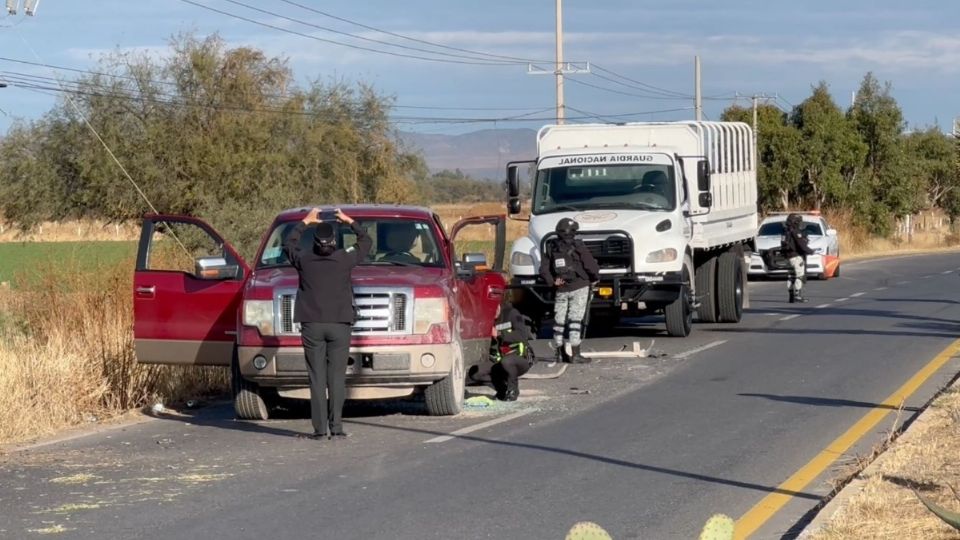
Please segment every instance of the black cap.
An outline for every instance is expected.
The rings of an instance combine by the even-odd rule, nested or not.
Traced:
[[[315,231],[314,240],[315,245],[321,246],[324,245],[328,246],[334,244],[336,240],[335,235],[335,228],[329,223],[325,222],[321,222],[317,224]]]

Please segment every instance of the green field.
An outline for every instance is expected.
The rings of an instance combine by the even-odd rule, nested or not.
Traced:
[[[61,265],[68,268],[81,268],[93,271],[105,265],[113,264],[126,259],[132,260],[135,256],[137,247],[136,242],[120,241],[92,241],[88,242],[40,242],[0,243],[0,282],[12,282],[18,272],[26,277],[54,266]]]

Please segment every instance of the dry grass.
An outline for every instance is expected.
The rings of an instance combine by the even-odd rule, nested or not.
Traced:
[[[858,224],[849,212],[843,213],[834,212],[825,215],[828,221],[839,233],[841,255],[846,259],[853,259],[895,253],[925,252],[951,249],[960,246],[960,236],[950,231],[948,226],[943,226],[943,217],[938,214],[932,213],[923,220],[918,219],[915,223],[916,229],[912,235],[887,238],[875,236]]]
[[[214,369],[143,366],[135,362],[132,339],[132,302],[131,261],[94,269],[82,268],[67,261],[56,267],[42,268],[38,279],[19,278],[14,287],[0,288],[0,365],[5,366],[0,372],[0,444],[22,441],[53,433],[65,427],[112,416],[158,399],[172,401],[225,390],[228,382],[226,370]]]
[[[103,241],[115,240],[126,241],[136,240],[139,235],[139,225],[135,223],[117,224],[109,224],[104,222],[87,220],[58,223],[44,223],[25,231],[0,220],[0,242],[28,242]]]
[[[959,539],[960,534],[938,519],[923,506],[913,493],[913,489],[920,491],[934,502],[949,509],[960,510],[960,502],[953,495],[948,486],[960,486],[960,386],[955,385],[938,398],[918,422],[913,425],[905,436],[894,442],[862,476],[865,480],[862,491],[849,499],[824,527],[809,538],[814,540],[881,539]]]

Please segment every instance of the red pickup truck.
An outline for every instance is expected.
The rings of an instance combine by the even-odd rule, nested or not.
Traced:
[[[353,329],[347,378],[347,397],[353,399],[400,397],[422,392],[430,415],[455,415],[462,409],[466,371],[487,356],[491,330],[506,284],[502,269],[505,240],[505,216],[470,217],[457,223],[448,234],[437,215],[427,208],[397,206],[360,205],[341,207],[374,239],[370,255],[352,273],[357,321]],[[279,213],[264,236],[253,264],[248,264],[211,226],[194,217],[150,214],[143,218],[134,283],[134,335],[138,362],[152,364],[207,365],[230,366],[236,415],[244,419],[267,419],[279,398],[309,386],[298,324],[293,321],[298,279],[281,248],[285,237],[310,209],[298,208]],[[489,266],[484,254],[468,253],[458,260],[454,246],[456,235],[468,226],[493,227],[496,232],[495,261]],[[351,246],[356,239],[348,226],[339,228],[340,246]],[[301,240],[308,246],[313,242],[310,229]],[[326,207],[323,215],[332,216],[334,207]]]

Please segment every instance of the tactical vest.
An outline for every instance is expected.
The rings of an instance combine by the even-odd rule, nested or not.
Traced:
[[[565,244],[557,240],[550,243],[549,251],[549,255],[553,272],[555,276],[566,281],[576,280],[579,275],[578,270],[582,265],[576,252],[576,247],[572,244]]]

